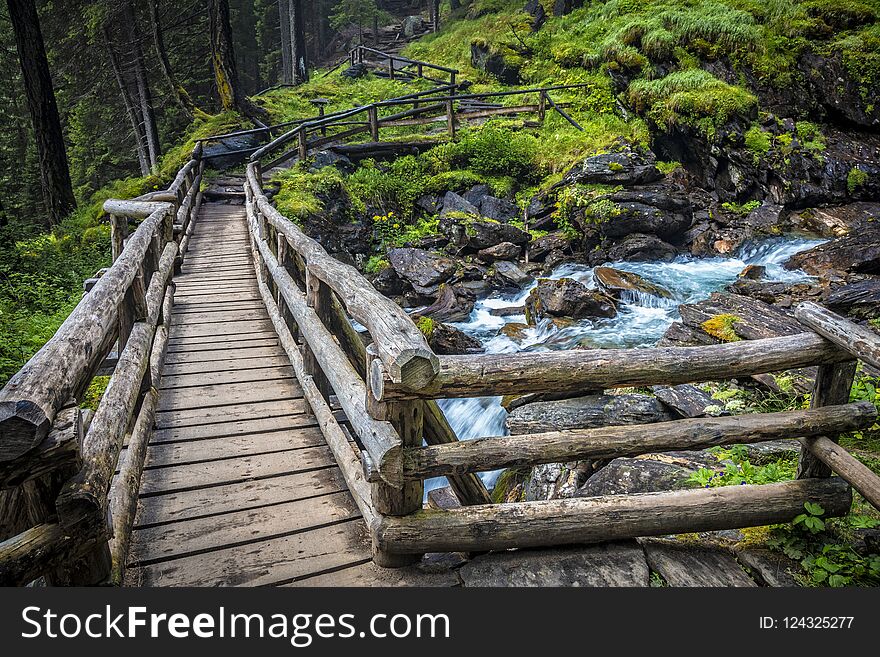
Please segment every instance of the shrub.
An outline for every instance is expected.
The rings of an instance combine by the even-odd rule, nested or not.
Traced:
[[[847,178],[847,188],[850,194],[854,194],[856,190],[865,185],[868,179],[868,174],[857,167],[852,167],[848,173]]]

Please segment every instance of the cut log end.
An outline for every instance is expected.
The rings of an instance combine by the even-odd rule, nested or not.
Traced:
[[[393,381],[411,389],[417,390],[426,386],[432,381],[439,371],[439,360],[436,354],[427,350],[408,350],[401,353],[395,361],[389,364],[389,376]]]
[[[21,456],[31,449],[37,446],[48,435],[51,423],[44,410],[36,404],[27,400],[21,401],[6,401],[0,402],[0,461],[12,460]]]

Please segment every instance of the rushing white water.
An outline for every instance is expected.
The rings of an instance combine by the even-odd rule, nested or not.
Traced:
[[[525,315],[496,316],[490,313],[493,309],[521,307],[536,282],[515,293],[494,293],[478,301],[467,322],[455,323],[456,327],[480,340],[487,353],[569,349],[581,345],[598,348],[624,347],[633,348],[653,346],[678,317],[679,304],[699,302],[733,282],[747,264],[765,265],[767,280],[795,282],[809,278],[803,272],[786,270],[782,266],[793,254],[820,244],[822,240],[787,235],[745,245],[735,257],[698,258],[681,256],[670,262],[609,262],[607,266],[635,273],[669,291],[673,297],[666,299],[643,293],[630,293],[621,297],[616,318],[580,320],[560,330],[548,321],[524,329],[515,340],[499,332],[505,323],[525,323]],[[501,397],[443,400],[438,402],[460,439],[505,435],[506,412],[501,406]],[[548,278],[572,278],[591,288],[596,288],[591,267],[579,264],[566,264],[557,268]],[[445,479],[437,478],[426,482],[426,491],[445,484]],[[483,478],[487,485],[493,484],[497,473],[483,473]]]

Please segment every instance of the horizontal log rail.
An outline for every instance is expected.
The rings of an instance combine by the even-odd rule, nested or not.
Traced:
[[[814,478],[772,484],[732,486],[667,492],[607,496],[466,507],[447,510],[424,510],[402,517],[383,516],[374,529],[374,539],[379,548],[389,552],[419,554],[429,552],[476,551],[572,544],[585,544],[648,536],[721,530],[789,522],[804,511],[804,502],[813,502],[822,506],[827,517],[842,516],[849,512],[852,500],[848,484],[840,478]]]
[[[484,355],[441,356],[439,373],[429,384],[417,389],[407,389],[376,369],[370,373],[372,388],[379,401],[415,399],[457,398],[550,392],[571,393],[588,390],[654,385],[674,385],[732,378],[851,360],[852,356],[813,332],[788,336],[697,347],[671,347],[636,349],[600,349]]]
[[[745,444],[796,437],[810,438],[862,429],[872,425],[877,419],[877,410],[869,401],[846,405],[821,407],[817,409],[723,417],[687,419],[648,425],[611,426],[592,429],[576,429],[510,436],[482,438],[442,445],[413,448],[404,452],[404,479],[418,479],[549,463],[620,458],[665,451],[696,450],[731,444]]]

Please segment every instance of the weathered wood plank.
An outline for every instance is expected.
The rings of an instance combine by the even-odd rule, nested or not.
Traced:
[[[363,562],[369,555],[362,521],[355,519],[327,527],[229,549],[211,552],[134,569],[131,582],[144,586],[211,586],[222,585],[245,586],[261,586],[284,583],[313,574]]]
[[[226,436],[179,442],[166,442],[159,444],[151,444],[145,465],[148,469],[209,462],[245,456],[265,455],[311,447],[319,447],[325,444],[320,429],[314,426],[271,432],[240,434],[236,436]]]
[[[148,477],[143,480],[141,488],[141,496],[161,494],[169,492],[187,490],[264,478],[322,468],[334,464],[332,454],[326,446],[299,449],[275,454],[270,459],[259,456],[247,456],[205,463],[153,469]]]
[[[200,386],[252,382],[261,382],[294,377],[293,370],[289,364],[283,364],[279,366],[237,369],[214,372],[204,372],[188,374],[169,375],[163,376],[161,390],[170,390]]]
[[[225,363],[241,361],[245,362],[264,359],[271,364],[275,358],[286,356],[279,346],[269,346],[246,347],[231,349],[227,349],[177,352],[166,356],[166,367],[181,368],[191,367],[195,368],[203,366],[211,368],[215,362],[222,367]]]
[[[165,377],[176,377],[184,375],[195,375],[199,374],[240,372],[250,370],[261,370],[287,366],[290,366],[286,356],[283,352],[279,355],[267,355],[262,357],[228,358],[206,362],[194,362],[190,361],[176,364],[167,363],[163,371]]]
[[[209,488],[170,493],[162,495],[142,497],[139,502],[139,513],[134,526],[141,528],[156,526],[188,519],[209,517],[344,491],[347,487],[338,468],[329,466],[322,469],[218,486]]]
[[[130,564],[146,565],[209,551],[232,548],[313,529],[360,517],[360,513],[348,492],[336,492],[328,495],[224,514],[207,518],[178,522],[137,530],[134,537],[135,547],[130,556]]]
[[[156,429],[177,428],[183,428],[196,426],[251,421],[259,418],[263,420],[277,417],[308,413],[309,409],[302,398],[283,397],[275,400],[268,401],[262,400],[254,402],[235,403],[217,407],[202,407],[158,412],[156,420]]]
[[[291,374],[288,378],[273,380],[256,387],[251,382],[212,385],[182,389],[160,397],[159,411],[197,409],[228,405],[238,405],[250,402],[285,400],[302,397],[302,390]]]
[[[163,443],[193,441],[211,438],[231,437],[274,432],[294,433],[297,429],[316,426],[316,420],[312,414],[308,412],[308,407],[304,400],[292,400],[288,407],[300,412],[274,416],[258,416],[237,420],[230,420],[227,415],[209,416],[210,423],[204,424],[157,429],[153,432],[152,445],[156,446]]]
[[[244,336],[239,339],[225,339],[205,340],[205,339],[169,342],[167,351],[168,355],[175,354],[188,354],[197,355],[209,352],[243,349],[274,347],[278,345],[277,335],[268,333],[258,333]]]

